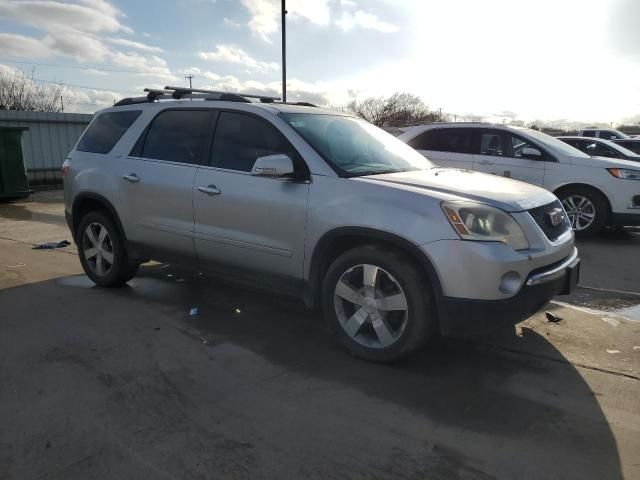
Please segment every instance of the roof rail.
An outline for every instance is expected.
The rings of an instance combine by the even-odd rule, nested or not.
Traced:
[[[273,101],[278,101],[282,98],[277,97],[261,95],[219,91],[202,89],[197,89],[181,87],[165,86],[165,90],[172,90],[177,92],[194,93],[202,93],[223,95],[224,94],[231,94],[236,95],[247,98],[256,98],[261,100],[265,99]]]
[[[198,89],[184,87],[166,86],[162,89],[145,88],[146,96],[124,98],[114,104],[114,106],[120,106],[158,101],[161,100],[173,100],[189,98],[195,99],[225,101],[250,103],[252,98],[257,99],[262,103],[275,103],[315,107],[316,105],[306,102],[281,102],[281,97],[276,97],[261,95],[219,91],[214,90]]]

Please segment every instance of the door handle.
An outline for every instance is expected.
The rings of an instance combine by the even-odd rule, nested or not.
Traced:
[[[480,160],[478,163],[485,165],[494,165],[494,162],[492,161],[484,160]]]
[[[209,185],[207,186],[203,186],[197,187],[198,191],[199,191],[206,194],[211,196],[216,195],[218,195],[222,193],[220,189],[219,189],[214,185]]]
[[[126,175],[125,176],[124,174],[122,178],[126,180],[131,183],[136,183],[140,182],[140,178],[134,173]]]

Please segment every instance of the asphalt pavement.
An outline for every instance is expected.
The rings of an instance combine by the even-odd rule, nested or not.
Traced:
[[[146,265],[129,285],[119,289],[97,289],[83,274],[73,246],[55,250],[32,250],[33,244],[70,239],[63,215],[60,192],[40,193],[25,201],[0,205],[0,479],[142,479],[294,479],[635,479],[640,476],[640,231],[613,231],[579,244],[583,265],[580,287],[571,297],[557,297],[547,309],[563,319],[550,323],[542,311],[516,327],[468,340],[441,339],[406,361],[386,367],[354,359],[337,347],[327,333],[320,316],[294,300],[228,286],[222,280],[156,263]],[[197,306],[199,315],[188,315]]]

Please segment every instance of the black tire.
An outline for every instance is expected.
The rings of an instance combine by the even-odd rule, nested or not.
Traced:
[[[437,316],[431,287],[423,273],[409,257],[397,250],[375,245],[365,245],[347,251],[335,259],[327,270],[322,287],[322,306],[324,316],[332,332],[342,346],[355,356],[370,361],[384,363],[392,362],[408,356],[424,345],[438,330]],[[345,322],[350,313],[344,310],[343,304],[352,306],[353,310],[365,308],[335,295],[338,282],[345,275],[361,275],[357,269],[362,268],[362,275],[365,276],[363,265],[371,265],[383,270],[381,279],[376,276],[376,284],[383,288],[383,280],[393,288],[400,287],[405,299],[406,311],[381,311],[387,328],[392,331],[391,315],[402,318],[397,324],[405,324],[394,335],[395,340],[388,346],[363,345],[362,341],[376,341],[377,334],[372,322],[374,317],[367,314],[366,320],[359,327],[357,340],[347,333],[339,317]],[[375,296],[379,297],[377,286]]]
[[[595,216],[590,225],[584,228],[580,229],[575,228],[575,222],[572,222],[576,236],[583,238],[594,236],[601,232],[607,224],[609,220],[609,208],[607,200],[603,194],[593,188],[582,186],[572,186],[561,190],[557,195],[568,214],[571,220],[574,216],[571,211],[571,207],[568,203],[572,197],[582,197],[588,200],[593,205],[595,212]]]
[[[122,236],[109,214],[102,210],[94,210],[85,215],[81,220],[77,232],[76,237],[78,252],[83,269],[89,278],[98,285],[104,287],[114,287],[123,285],[135,276],[139,265],[130,263]],[[98,256],[87,258],[87,249],[92,248],[93,244],[89,238],[87,230],[91,226],[93,232],[100,231],[97,226],[104,228],[107,235],[104,240],[105,253],[108,249],[112,255],[113,263],[107,268],[108,261],[100,256],[102,268],[97,268]],[[103,274],[98,273],[101,269]]]

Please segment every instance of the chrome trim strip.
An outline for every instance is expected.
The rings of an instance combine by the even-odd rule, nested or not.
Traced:
[[[578,250],[574,247],[572,254],[564,261],[562,263],[551,269],[540,273],[535,274],[529,277],[526,283],[527,286],[531,286],[540,284],[548,282],[560,277],[560,276],[564,274],[564,270],[568,267],[575,262],[578,257]]]

